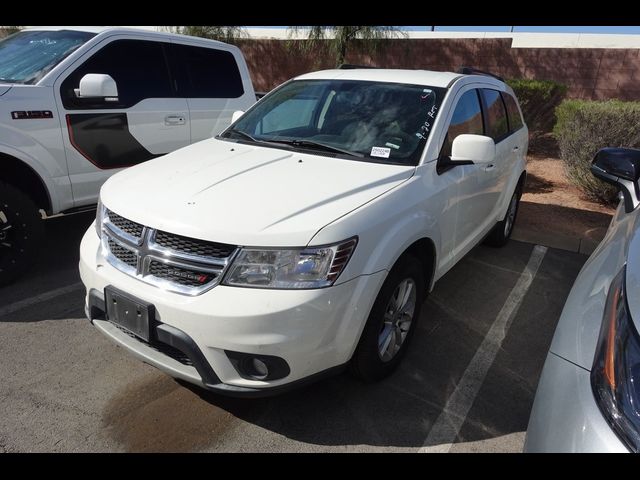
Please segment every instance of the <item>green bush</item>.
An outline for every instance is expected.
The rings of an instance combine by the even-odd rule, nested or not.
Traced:
[[[553,81],[543,80],[519,79],[512,79],[507,81],[514,91],[518,99],[526,122],[530,132],[535,133],[544,133],[551,132],[555,121],[554,111],[563,99],[568,88],[564,85]]]
[[[616,203],[616,188],[593,177],[589,169],[594,156],[601,147],[623,147],[640,148],[640,102],[625,102],[617,100],[599,101],[565,100],[556,109],[557,122],[554,128],[554,135],[558,141],[560,156],[564,163],[569,180],[578,187],[590,198],[612,204]]]

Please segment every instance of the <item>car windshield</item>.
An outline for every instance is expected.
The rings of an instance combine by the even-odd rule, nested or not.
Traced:
[[[367,161],[413,165],[417,164],[447,89],[436,87],[395,83],[343,80],[298,80],[289,82],[261,100],[223,133],[221,137],[270,146],[319,151],[332,156],[358,159]]]
[[[0,41],[0,83],[11,83],[34,84],[38,81],[56,65],[68,55],[96,34],[85,32],[61,30],[63,31],[21,31]]]

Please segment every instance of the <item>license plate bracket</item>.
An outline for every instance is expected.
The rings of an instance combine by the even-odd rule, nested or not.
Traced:
[[[144,341],[149,342],[151,338],[151,325],[155,316],[155,309],[153,305],[127,293],[110,286],[108,286],[104,289],[106,313],[107,320],[126,330]]]

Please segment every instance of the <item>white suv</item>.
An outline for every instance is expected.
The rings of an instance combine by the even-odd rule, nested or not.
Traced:
[[[251,107],[256,98],[244,58],[237,47],[214,41],[186,36],[132,29],[95,27],[40,27],[24,30],[0,41],[0,285],[14,279],[34,258],[43,228],[40,211],[53,215],[95,208],[100,188],[106,179],[124,167],[140,163],[217,134],[230,125],[233,111]]]
[[[524,181],[528,133],[512,90],[496,77],[479,74],[354,68],[316,72],[297,77],[268,94],[218,136],[117,174],[104,184],[96,223],[86,232],[81,245],[80,274],[87,289],[86,314],[98,330],[145,361],[175,377],[230,395],[260,395],[281,391],[350,365],[353,372],[368,382],[386,376],[399,364],[416,329],[422,302],[434,283],[472,248],[485,238],[494,245],[503,245],[511,234]]]

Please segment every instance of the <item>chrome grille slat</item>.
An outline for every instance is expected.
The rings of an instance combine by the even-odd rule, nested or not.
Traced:
[[[108,210],[102,226],[102,247],[105,258],[114,267],[127,274],[159,288],[187,295],[198,295],[218,284],[239,248],[235,246],[196,239],[153,229],[129,220]]]

